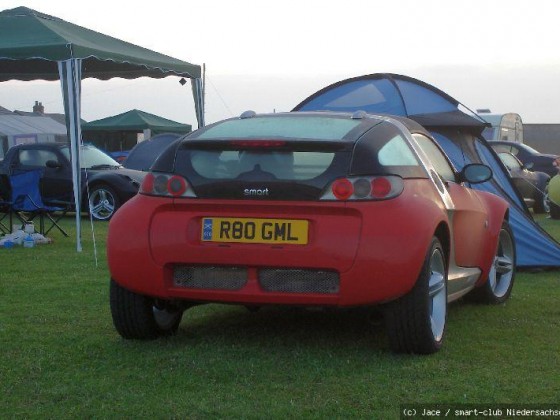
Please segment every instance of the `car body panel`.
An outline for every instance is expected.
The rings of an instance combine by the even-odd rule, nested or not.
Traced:
[[[423,153],[421,141],[413,138],[414,133],[429,136],[420,126],[406,120],[380,116],[375,120],[363,122],[363,132],[358,128],[352,129],[356,139],[347,138],[339,145],[350,151],[353,142],[360,142],[360,147],[367,147],[367,136],[371,128],[383,122],[402,132],[423,163],[425,170],[402,178],[403,190],[396,196],[387,200],[342,201],[307,198],[301,200],[271,199],[266,196],[252,196],[245,199],[231,198],[164,197],[141,193],[126,203],[110,222],[107,246],[109,266],[112,279],[123,287],[136,293],[167,300],[181,300],[189,302],[223,302],[250,305],[282,304],[293,305],[352,306],[379,304],[394,300],[408,293],[414,287],[426,257],[426,250],[437,235],[445,250],[449,274],[449,300],[456,299],[485,282],[494,260],[500,229],[507,215],[507,202],[499,197],[465,187],[456,171],[443,180],[428,157],[429,153],[443,153],[436,144],[434,150]],[[203,240],[203,218],[219,218],[290,220],[308,221],[308,242],[304,245],[259,243],[214,242]],[[266,291],[258,281],[259,272],[269,270],[312,270],[336,273],[339,279],[339,289],[330,293]],[[173,282],[176,267],[189,267],[239,267],[246,271],[246,283],[234,290],[184,287]],[[152,168],[156,174],[174,169],[176,155],[182,147],[195,147],[193,141],[188,136],[164,152]],[[351,168],[364,167],[363,162]],[[221,146],[220,140],[211,147]],[[289,189],[289,183],[279,184]],[[447,158],[444,164],[452,167]],[[305,147],[315,147],[306,142]],[[296,118],[304,117],[302,112]]]
[[[246,202],[227,201],[185,200],[176,199],[172,206],[164,203],[157,207],[157,198],[139,195],[123,206],[112,223],[107,245],[111,250],[119,249],[119,255],[126,249],[134,246],[131,257],[145,267],[134,267],[135,275],[131,276],[128,264],[119,264],[108,252],[112,278],[133,291],[142,283],[141,290],[153,283],[161,285],[154,295],[168,298],[178,292],[191,299],[216,299],[215,293],[175,290],[171,294],[168,264],[190,264],[234,266],[240,264],[254,268],[271,267],[318,268],[338,271],[341,276],[341,290],[337,297],[327,296],[328,303],[343,306],[379,302],[395,298],[411,290],[425,257],[425,249],[438,223],[444,221],[445,213],[437,203],[416,193],[418,189],[424,189],[429,181],[412,181],[400,199],[402,204],[387,201],[374,203],[313,203],[281,202],[255,203],[248,207]],[[200,239],[202,217],[209,216],[238,216],[289,219],[305,219],[310,221],[309,245],[277,245],[202,243]],[[136,225],[139,218],[149,217],[138,231],[145,231],[146,223],[150,225],[149,236],[145,238],[122,236],[114,232],[113,227],[121,225],[121,218],[131,219],[133,212]],[[255,294],[250,288],[221,294],[220,300],[242,303],[257,302],[263,299],[262,291]],[[302,298],[290,293],[274,297],[275,303],[298,303]],[[402,247],[412,229],[419,239],[412,246]],[[138,258],[136,252],[144,252],[148,243],[150,259]],[[308,304],[327,304],[323,296],[318,296]],[[417,218],[410,218],[409,203],[415,205]],[[381,217],[363,217],[364,213],[371,214],[372,205]],[[146,209],[156,204],[146,215],[136,213],[136,208]],[[434,219],[434,226],[418,223],[428,217]],[[159,267],[158,280],[153,279],[154,267]],[[376,266],[377,275],[372,276],[371,265]],[[393,228],[398,224],[400,235]],[[125,261],[126,257],[122,256],[117,260]],[[272,298],[268,292],[265,299]]]

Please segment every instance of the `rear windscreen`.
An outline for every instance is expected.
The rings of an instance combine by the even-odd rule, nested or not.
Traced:
[[[232,139],[241,138],[245,139],[258,138],[272,139],[270,138],[286,138],[328,140],[339,140],[343,138],[353,129],[359,125],[361,121],[344,118],[308,117],[284,117],[272,116],[270,117],[261,117],[227,120],[207,128],[191,138],[204,139],[214,139],[225,138]]]
[[[256,188],[267,191],[265,198],[283,200],[313,200],[318,199],[329,182],[348,173],[352,151],[344,148],[332,149],[327,146],[322,149],[323,143],[315,144],[317,149],[299,148],[293,143],[281,148],[234,148],[224,144],[222,148],[213,143],[211,148],[186,142],[177,152],[175,166],[176,172],[185,177],[194,189],[197,196],[201,198],[249,198],[246,191]]]
[[[331,165],[335,156],[334,152],[284,151],[226,150],[192,150],[189,155],[193,170],[200,176],[209,179],[243,179],[254,178],[258,180],[262,178],[284,180],[309,180],[317,177],[324,173]]]
[[[186,178],[197,196],[203,198],[247,198],[247,191],[257,190],[266,192],[266,199],[309,200],[319,199],[325,190],[335,179],[346,176],[391,174],[406,177],[426,176],[419,161],[403,133],[393,124],[382,122],[365,129],[358,120],[319,117],[262,117],[243,120],[229,120],[213,126],[182,141],[176,152],[175,161],[175,172]]]

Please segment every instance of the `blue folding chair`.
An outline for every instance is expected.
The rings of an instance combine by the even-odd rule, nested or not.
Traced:
[[[42,174],[42,170],[32,170],[10,175],[9,177],[11,188],[11,207],[13,212],[23,224],[31,221],[38,216],[40,222],[39,233],[46,235],[52,228],[56,227],[64,236],[68,237],[68,235],[58,223],[61,218],[65,215],[69,208],[67,207],[57,207],[44,204],[40,191],[40,181]],[[45,217],[50,220],[51,225],[46,231],[44,221]],[[56,218],[52,217],[55,212],[59,213]]]
[[[10,233],[12,228],[12,208],[11,193],[11,189],[8,176],[4,174],[0,174],[0,233]],[[5,221],[7,217],[8,221],[8,226]]]

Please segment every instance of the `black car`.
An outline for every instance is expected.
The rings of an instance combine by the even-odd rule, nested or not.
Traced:
[[[547,174],[551,177],[558,174],[558,168],[552,164],[559,156],[551,154],[543,154],[525,144],[505,141],[490,141],[488,142],[497,153],[502,152],[507,152],[513,155],[527,167],[530,167],[533,171],[543,172]]]
[[[92,145],[83,145],[81,150],[82,170],[82,197],[89,197],[89,200],[83,200],[82,208],[85,212],[90,210],[94,219],[101,220],[108,220],[121,205],[136,194],[146,173],[124,168],[116,161]],[[0,173],[8,174],[37,169],[41,169],[43,173],[40,186],[44,202],[61,201],[73,202],[73,192],[72,173],[70,159],[70,148],[67,144],[47,143],[37,143],[20,145],[10,148],[0,166]]]
[[[549,175],[543,172],[533,171],[532,168],[525,165],[511,153],[505,152],[499,152],[498,155],[506,168],[507,168],[514,185],[520,193],[528,207],[532,207],[535,213],[543,213],[549,211],[548,196],[546,192],[548,183],[550,179]]]
[[[147,140],[140,142],[132,148],[122,163],[125,168],[143,171],[148,171],[152,165],[164,149],[181,137],[179,134],[169,133],[165,133],[154,136]]]

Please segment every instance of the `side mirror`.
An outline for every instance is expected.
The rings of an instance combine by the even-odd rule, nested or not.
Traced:
[[[461,182],[467,182],[472,184],[476,184],[485,182],[491,179],[493,175],[492,169],[487,165],[475,163],[476,164],[471,164],[465,165],[459,175]]]
[[[528,170],[533,170],[534,166],[534,162],[528,162],[528,163],[524,165],[524,168]]]
[[[57,161],[53,160],[47,160],[45,164],[46,166],[47,167],[53,169],[59,169],[63,166]]]

